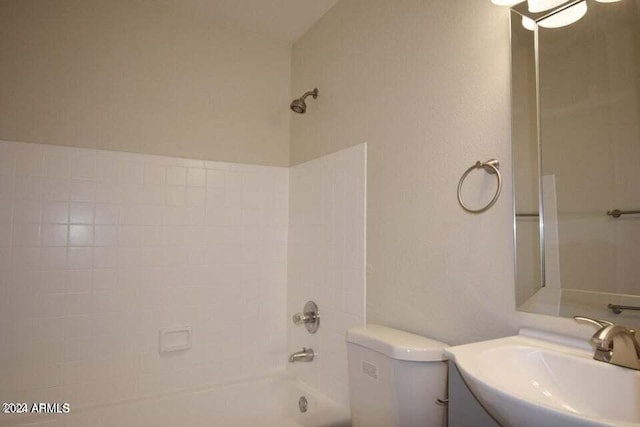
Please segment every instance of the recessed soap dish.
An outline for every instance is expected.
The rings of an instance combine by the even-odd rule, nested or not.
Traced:
[[[178,327],[161,329],[159,335],[159,353],[167,353],[181,351],[185,351],[191,348],[191,326],[185,326],[183,327]]]

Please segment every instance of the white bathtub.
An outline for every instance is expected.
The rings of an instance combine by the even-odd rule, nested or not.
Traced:
[[[0,420],[0,425],[10,425],[50,427],[223,427],[351,427],[348,409],[341,407],[330,399],[283,375],[260,378],[248,381],[237,382],[193,392],[169,395],[106,406],[78,412],[71,411],[69,415],[44,416],[29,416],[29,422],[24,418],[18,423],[3,424]],[[300,413],[298,402],[301,396],[305,396],[308,402],[308,409],[306,413]]]

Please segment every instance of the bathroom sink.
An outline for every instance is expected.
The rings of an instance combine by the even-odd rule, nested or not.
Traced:
[[[593,360],[593,351],[579,341],[569,338],[563,339],[558,336],[524,330],[517,336],[452,347],[445,350],[445,354],[455,363],[470,390],[484,407],[502,426],[640,426],[640,371],[624,368]],[[554,342],[532,336],[553,338]]]

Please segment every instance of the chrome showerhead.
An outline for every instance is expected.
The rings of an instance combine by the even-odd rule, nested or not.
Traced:
[[[307,92],[300,98],[296,99],[291,103],[290,107],[293,112],[300,114],[306,113],[307,106],[306,105],[305,100],[308,96],[312,96],[315,99],[317,99],[319,92],[317,88],[312,91]]]
[[[300,99],[296,99],[291,103],[290,107],[293,112],[300,114],[304,114],[306,111],[306,104],[304,100]]]

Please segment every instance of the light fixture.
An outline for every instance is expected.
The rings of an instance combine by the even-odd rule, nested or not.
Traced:
[[[494,5],[501,6],[513,6],[517,4],[522,2],[524,0],[491,0],[491,1]]]
[[[522,24],[524,28],[528,30],[533,31],[535,30],[536,22],[531,19],[527,17],[523,16],[522,19]]]
[[[537,21],[537,24],[545,28],[558,28],[570,25],[584,17],[588,10],[587,1],[582,1],[571,6],[546,18]],[[529,9],[532,13],[531,7],[538,8],[546,8],[544,9],[537,10],[537,14],[543,11],[548,7],[555,7],[551,4],[556,2],[556,6],[566,2],[563,0],[533,0],[528,0]],[[522,19],[522,26],[528,30],[534,31],[536,23],[533,19],[523,16]],[[620,1],[618,0],[603,0],[606,1]]]
[[[522,17],[522,26],[528,30],[534,31],[537,24],[545,28],[558,28],[570,25],[578,21],[585,16],[588,10],[587,0],[583,0],[568,7],[543,19],[537,21],[525,16]],[[567,2],[567,0],[526,0],[528,9],[530,13],[541,13],[553,9],[558,8]],[[523,0],[491,0],[492,3],[499,6],[513,6],[523,2]],[[600,3],[612,3],[622,1],[620,0],[594,0]]]
[[[556,7],[566,2],[566,0],[527,0],[529,12],[536,13],[542,12]]]
[[[570,25],[584,17],[588,10],[587,1],[583,1],[576,4],[549,17],[539,21],[539,26],[546,28],[558,28]]]

